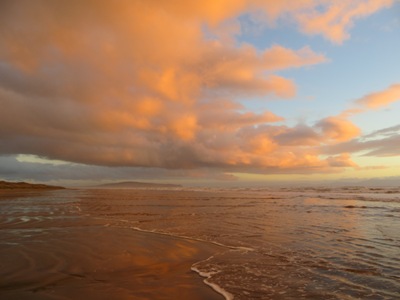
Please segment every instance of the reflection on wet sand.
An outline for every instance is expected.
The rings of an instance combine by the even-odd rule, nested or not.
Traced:
[[[222,249],[214,245],[155,234],[140,232],[127,228],[107,226],[89,217],[76,215],[76,203],[67,199],[57,203],[57,198],[30,195],[25,198],[16,197],[8,200],[3,199],[0,205],[8,210],[1,210],[0,220],[2,225],[0,243],[0,299],[223,299],[223,297],[202,283],[202,279],[190,269],[194,263],[205,259]],[[35,204],[42,209],[34,209]]]
[[[54,191],[22,197],[0,197],[0,298],[9,299],[152,299],[223,299],[203,282],[190,268],[208,278],[206,282],[229,299],[307,299],[399,299],[399,258],[400,194],[388,189],[376,191],[354,190],[283,190],[143,190],[92,190]],[[209,241],[216,244],[196,242],[200,240]],[[140,232],[133,229],[138,229],[157,233]]]
[[[364,193],[364,188],[359,195],[353,189],[349,192],[329,189],[316,191],[246,190],[241,191],[223,190],[183,190],[177,191],[135,190],[91,190],[82,195],[82,211],[106,220],[111,224],[136,227],[147,230],[211,241],[229,246],[230,250],[213,256],[210,260],[195,265],[197,269],[204,274],[212,274],[209,282],[217,285],[240,300],[257,299],[399,299],[399,236],[396,230],[400,225],[399,211],[400,195],[391,192],[389,198],[385,191]]]

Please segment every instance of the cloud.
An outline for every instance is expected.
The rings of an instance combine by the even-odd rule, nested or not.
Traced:
[[[53,182],[53,184],[84,185],[92,185],[98,183],[98,181],[121,181],[126,180],[149,181],[167,181],[176,179],[185,180],[192,184],[197,181],[206,179],[212,180],[234,181],[238,179],[233,175],[216,170],[212,170],[205,168],[193,170],[171,170],[156,168],[118,167],[120,168],[91,165],[63,163],[45,160],[37,157],[31,156],[27,158],[11,156],[0,156],[0,178],[6,178],[7,180],[20,181],[25,180],[41,182]]]
[[[352,161],[350,155],[347,153],[343,153],[337,156],[334,156],[327,158],[327,160],[332,167],[358,167],[358,165]]]
[[[400,142],[400,135],[398,134],[385,138],[381,138],[377,140],[373,140],[363,141],[362,139],[358,139],[343,143],[335,145],[330,148],[323,148],[324,152],[328,154],[341,153],[347,151],[354,153],[360,152],[362,156],[368,156],[387,157],[392,156],[400,156],[399,144]]]
[[[359,1],[352,5],[341,4],[339,28],[343,37],[331,35],[327,21],[319,32],[307,25],[303,17],[311,14],[310,22],[320,16],[326,17],[318,8],[322,6],[332,12],[337,2],[325,1],[247,1],[237,0],[189,2],[181,0],[167,1],[149,1],[123,0],[112,3],[108,1],[3,1],[0,10],[0,79],[0,155],[29,154],[86,165],[149,168],[192,171],[197,168],[216,168],[222,172],[236,170],[280,171],[284,172],[327,171],[340,165],[336,162],[320,158],[319,146],[351,138],[358,134],[357,128],[349,122],[338,117],[325,118],[315,126],[285,127],[283,118],[267,110],[252,112],[237,103],[239,98],[287,99],[296,96],[296,83],[277,72],[290,69],[310,66],[326,62],[327,58],[307,47],[292,50],[277,44],[262,50],[248,44],[238,44],[235,35],[240,34],[240,27],[234,18],[264,9],[269,22],[302,16],[298,20],[305,32],[322,34],[336,42],[343,38],[353,20],[371,13],[391,3],[378,1],[375,6],[368,2],[366,7]]]
[[[371,110],[379,109],[395,102],[400,101],[400,84],[393,84],[383,90],[370,93],[360,98],[355,100],[351,103],[353,107],[344,111],[338,116],[325,118],[319,121],[315,126],[324,135],[337,141],[333,144],[329,143],[325,145],[321,145],[321,152],[327,154],[331,155],[347,153],[357,153],[363,156],[387,157],[400,155],[400,151],[398,146],[400,141],[400,136],[399,131],[400,125],[398,125],[378,130],[368,134],[362,135],[360,129],[347,119],[354,115],[364,113]]]
[[[388,8],[393,4],[393,0],[355,0],[351,1],[319,1],[321,6],[316,6],[311,9],[299,14],[297,18],[302,29],[305,33],[312,34],[321,34],[328,39],[335,43],[341,44],[342,42],[350,37],[349,31],[356,19],[363,18],[376,12],[384,8]]]
[[[256,28],[261,28],[266,25],[273,26],[279,22],[286,22],[297,25],[300,31],[309,35],[321,35],[328,40],[334,43],[341,44],[346,40],[350,38],[350,30],[353,26],[356,20],[365,18],[383,9],[391,7],[395,1],[391,0],[358,0],[348,1],[342,0],[338,1],[326,0],[298,0],[296,1],[288,0],[272,1],[257,0],[248,2],[253,11],[253,18],[242,24],[243,30],[249,32],[249,22],[257,25]]]
[[[364,134],[363,139],[374,138],[381,136],[388,137],[394,136],[400,133],[400,124],[398,125],[397,125],[382,129],[375,131],[367,135],[365,135]]]
[[[327,60],[324,55],[313,52],[310,48],[306,47],[296,50],[288,49],[281,46],[275,45],[261,52],[250,45],[246,44],[239,47],[228,47],[217,40],[208,43],[207,48],[198,63],[192,67],[194,72],[201,74],[202,83],[207,93],[235,97],[244,95],[262,95],[273,94],[279,97],[288,98],[295,96],[295,85],[291,80],[272,74],[274,71],[293,68],[322,63]]]
[[[350,153],[358,153],[363,156],[389,157],[392,156],[400,156],[400,151],[399,147],[400,143],[400,125],[396,125],[391,127],[382,129],[355,139],[327,147],[328,146],[323,146],[321,149],[323,153],[330,154],[330,155],[334,154],[347,152]]]
[[[356,100],[354,103],[362,107],[364,107],[368,109],[377,109],[388,105],[397,101],[400,101],[400,84],[394,84],[385,89],[386,90],[371,93],[361,98]]]
[[[280,145],[301,146],[310,146],[319,145],[321,142],[321,136],[312,128],[303,124],[301,124],[296,126],[290,130],[285,130],[282,132],[277,134],[275,138]]]
[[[321,134],[330,139],[338,141],[343,141],[348,140],[357,136],[361,133],[361,130],[355,125],[351,122],[339,116],[340,117],[328,117],[321,120],[315,125],[316,128],[321,130]]]

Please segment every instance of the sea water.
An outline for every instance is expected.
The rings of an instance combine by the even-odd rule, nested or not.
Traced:
[[[40,218],[57,218],[61,213],[72,220],[78,215],[97,220],[99,226],[139,230],[209,242],[222,245],[221,250],[210,257],[193,265],[191,269],[204,277],[204,281],[227,299],[400,299],[400,188],[347,187],[343,188],[207,189],[127,189],[123,190],[105,189],[99,190],[93,189],[52,192],[53,199],[41,198],[35,202],[35,206],[19,208],[29,210],[28,217],[17,222],[40,222]],[[3,223],[14,222],[11,215],[7,220],[7,213],[2,213]]]

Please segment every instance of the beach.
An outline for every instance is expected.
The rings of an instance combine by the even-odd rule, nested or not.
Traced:
[[[0,299],[7,299],[216,299],[225,299],[202,282],[203,278],[191,270],[192,264],[206,259],[215,253],[221,251],[221,247],[207,243],[152,233],[148,233],[118,226],[112,226],[88,216],[80,215],[74,199],[65,199],[68,193],[64,192],[64,199],[58,193],[39,192],[19,192],[0,193],[1,218],[0,261]]]
[[[225,299],[245,300],[254,299],[325,299],[333,300],[350,299],[400,299],[400,235],[400,187],[382,188],[350,187],[336,188],[299,187],[275,189],[261,188],[227,189],[194,188],[126,189],[72,189],[48,191],[14,191],[0,194],[0,222],[1,226],[0,245],[0,299]]]
[[[400,67],[400,0],[264,0],[209,0],[203,1],[163,0],[0,0],[0,300],[162,300],[400,300]]]

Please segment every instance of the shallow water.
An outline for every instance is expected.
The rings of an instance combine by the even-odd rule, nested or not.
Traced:
[[[189,269],[195,263],[202,260],[223,249],[210,244],[157,234],[140,232],[127,227],[107,226],[104,220],[93,218],[80,212],[80,200],[75,197],[81,195],[79,191],[59,191],[46,193],[0,194],[0,299],[84,299],[88,300],[131,299],[210,299],[217,300],[223,297],[203,284],[200,277]]]
[[[100,225],[118,230],[135,229],[154,232],[212,242],[226,246],[225,250],[217,252],[207,260],[193,264],[192,269],[208,277],[207,281],[221,291],[225,291],[225,296],[237,299],[400,299],[400,188],[373,189],[356,187],[336,189],[325,188],[208,190],[204,189],[152,190],[93,190],[59,191],[53,194],[54,199],[44,197],[35,200],[35,206],[19,205],[19,214],[27,216],[17,219],[13,217],[17,214],[2,206],[2,226],[10,226],[16,230],[21,226],[30,226],[44,218],[57,218],[61,216],[73,225],[77,215],[92,219]],[[60,198],[66,201],[55,201],[47,215],[40,210],[50,209],[45,205],[41,205],[41,201],[53,201]],[[41,233],[25,231],[24,236]],[[1,239],[7,242],[7,237]]]

